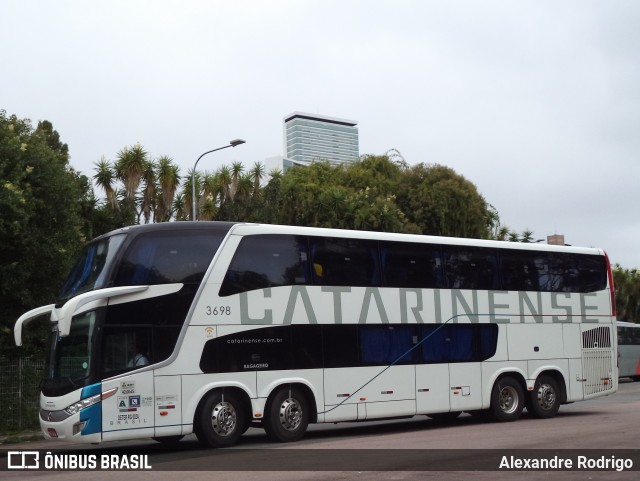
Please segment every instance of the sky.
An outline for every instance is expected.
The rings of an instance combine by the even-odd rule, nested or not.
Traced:
[[[239,160],[247,166],[283,153],[283,117],[295,110],[358,121],[361,154],[381,155],[395,148],[409,164],[445,164],[475,184],[488,203],[497,209],[502,224],[516,231],[532,230],[536,240],[563,233],[567,244],[605,248],[612,262],[627,268],[640,267],[640,1],[631,0],[146,0],[20,0],[0,0],[0,26],[4,40],[0,53],[0,109],[32,121],[49,120],[69,147],[71,166],[91,178],[100,159],[114,160],[121,149],[140,143],[153,157],[170,156],[185,175],[202,153],[241,137],[247,144],[207,155],[199,162],[198,170],[212,170]]]

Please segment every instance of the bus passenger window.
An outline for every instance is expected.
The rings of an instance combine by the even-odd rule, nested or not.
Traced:
[[[115,286],[158,284],[169,283],[200,284],[214,255],[222,240],[222,236],[214,236],[210,232],[190,231],[178,232],[156,232],[139,235],[126,252],[114,282]]]
[[[374,287],[380,286],[380,272],[378,258],[378,247],[375,241],[356,239],[309,237],[314,284],[326,286],[351,286]]]
[[[248,291],[274,287],[306,284],[308,280],[308,261],[306,237],[300,236],[278,235],[256,235],[254,236],[247,236],[242,239],[223,281],[220,291],[220,296],[226,296]]]
[[[383,287],[412,288],[438,288],[443,287],[440,252],[439,246],[427,244],[422,244],[391,242],[381,242],[380,248],[383,272]]]
[[[377,365],[404,364],[414,362],[414,355],[413,348],[417,339],[414,326],[407,326],[373,325],[371,326],[361,326],[359,332],[361,360],[361,365]]]
[[[444,269],[448,284],[448,288],[453,289],[478,289],[485,290],[496,289],[499,285],[497,253],[493,250],[482,248],[449,246],[443,250]]]
[[[543,277],[541,267],[546,265],[546,255],[536,252],[510,251],[505,251],[502,256],[503,289],[510,291],[536,291],[540,289],[540,282]]]

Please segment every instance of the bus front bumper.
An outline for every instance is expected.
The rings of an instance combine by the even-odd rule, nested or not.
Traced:
[[[86,443],[94,443],[101,442],[101,426],[96,429],[97,422],[101,423],[100,405],[98,404],[95,409],[89,408],[80,412],[70,415],[64,411],[52,411],[41,409],[39,418],[40,426],[46,440],[56,440]]]

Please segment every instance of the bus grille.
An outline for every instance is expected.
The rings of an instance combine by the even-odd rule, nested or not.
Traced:
[[[613,376],[614,371],[613,360],[613,352],[611,344],[611,331],[609,326],[602,326],[582,332],[582,357],[584,382],[583,386],[585,399],[603,392],[612,391],[615,387]]]
[[[592,329],[586,331],[582,333],[582,349],[605,348],[611,348],[611,342],[610,329],[607,325],[607,327],[599,327]]]

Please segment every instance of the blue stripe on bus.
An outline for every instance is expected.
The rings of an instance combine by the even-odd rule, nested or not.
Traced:
[[[91,385],[83,388],[81,394],[81,399],[83,399],[99,394],[101,394],[102,387],[102,383],[98,383]]]
[[[81,431],[81,435],[87,435],[101,432],[102,426],[102,403],[100,402],[80,411],[80,421],[87,423]],[[85,399],[102,393],[102,383],[97,383],[83,388],[81,394],[81,399]]]
[[[102,407],[101,403],[98,403],[85,409],[80,412],[80,420],[87,423],[82,430],[80,435],[86,435],[93,434],[101,432],[102,426]]]

